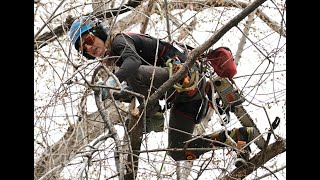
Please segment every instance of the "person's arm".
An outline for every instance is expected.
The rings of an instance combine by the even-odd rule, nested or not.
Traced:
[[[128,77],[134,74],[135,74],[139,67],[142,63],[140,58],[136,51],[135,47],[134,42],[132,39],[120,34],[114,38],[114,40],[112,44],[112,51],[116,54],[120,56],[123,62],[119,68],[119,69],[115,74],[118,79],[119,79],[120,83],[126,79]]]

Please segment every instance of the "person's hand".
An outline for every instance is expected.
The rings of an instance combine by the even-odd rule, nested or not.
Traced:
[[[102,100],[106,99],[106,97],[108,94],[107,90],[105,89],[107,88],[101,88],[102,98]],[[97,85],[104,85],[104,82],[98,82]]]
[[[114,93],[113,91],[113,96],[115,100],[122,102],[130,103],[131,101],[134,97],[133,95],[129,93],[124,91],[120,91],[120,92],[115,91]],[[133,89],[129,86],[125,85],[124,84],[123,89],[129,91],[133,91]]]
[[[178,56],[175,56],[173,60],[174,60],[174,63],[172,64],[182,64]]]
[[[108,87],[116,87],[117,85],[117,84],[113,77],[109,77],[106,82],[105,85]],[[106,88],[102,88],[101,92],[102,94],[102,100],[104,100],[108,98],[109,96],[109,94]],[[99,82],[96,84],[100,85],[103,85],[103,82]]]

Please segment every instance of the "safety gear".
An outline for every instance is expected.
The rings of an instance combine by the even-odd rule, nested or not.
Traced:
[[[242,94],[237,86],[233,80],[234,79],[230,79],[218,77],[214,79],[213,84],[215,92],[220,96],[216,99],[216,103],[218,107],[218,111],[222,116],[222,113],[226,113],[226,117],[230,119],[231,118],[227,116],[229,111],[233,112],[243,127],[254,127],[254,137],[258,137],[261,134],[255,123],[248,112],[246,110],[241,104],[245,101]],[[208,82],[205,92],[207,92],[208,97],[210,101],[209,106],[214,109],[212,101],[213,102],[214,101],[211,87],[209,83]],[[256,139],[254,143],[255,143],[260,150],[263,150],[266,143],[266,141],[264,137],[260,136],[261,137]],[[227,123],[229,120],[226,119],[225,123]],[[223,124],[223,121],[220,121],[221,124]],[[219,106],[221,107],[219,110]]]
[[[87,46],[85,45],[88,45],[93,46],[93,45],[95,42],[96,36],[91,32],[89,32],[86,37],[82,39],[82,43],[80,47],[81,47],[82,50],[87,51]]]
[[[134,97],[134,96],[126,92],[122,91],[118,92],[119,91],[114,91],[116,92],[113,92],[114,99],[118,101],[123,102],[130,103],[131,101]],[[102,88],[102,100],[104,100],[108,98],[108,90],[107,92],[106,88]],[[129,91],[133,91],[132,90],[128,85],[127,87],[123,88]],[[96,83],[99,85],[103,85],[103,82],[98,82],[100,83]]]
[[[102,96],[102,100],[105,100],[107,95],[108,95],[108,93],[106,89],[104,88],[101,89]],[[97,85],[104,85],[104,83],[102,82],[98,82]]]
[[[239,128],[236,128],[232,129],[230,133],[230,137],[236,142],[241,141],[243,141],[247,143],[251,141],[253,139],[254,135],[254,128],[252,127],[243,127]],[[230,145],[231,145],[229,141],[227,140],[226,139],[226,143]]]
[[[197,90],[197,85],[199,81],[199,73],[197,69],[191,68],[189,73],[182,79],[182,82],[177,83],[172,86],[177,90],[178,93],[185,92],[191,97],[196,94]],[[167,68],[168,66],[169,74],[169,78],[173,76],[173,74],[177,73],[182,67],[181,61],[176,56],[172,59],[168,59],[166,63]]]
[[[106,84],[106,86],[111,87],[116,87],[117,85],[117,83],[115,79],[111,76],[107,79]]]
[[[164,127],[164,116],[162,112],[156,112],[156,113],[149,117],[146,117],[146,129],[147,133],[148,133],[152,131],[158,132],[162,132]]]
[[[117,86],[117,84],[114,78],[113,77],[109,77],[106,82],[105,85],[108,87],[113,87],[113,88]],[[102,94],[102,100],[104,100],[108,98],[109,97],[108,92],[106,89],[107,88],[102,88],[101,92]],[[99,82],[96,84],[100,85],[103,85],[103,82]]]
[[[207,59],[211,65],[214,69],[218,76],[222,77],[226,77],[231,79],[237,72],[236,64],[235,64],[233,56],[230,49],[226,47],[220,47],[213,50],[211,48],[207,54],[206,53]]]
[[[71,40],[75,47],[76,47],[76,43],[80,36],[81,35],[86,32],[93,28],[98,22],[98,19],[96,18],[90,19],[89,21],[88,16],[84,16],[75,20],[71,26],[69,32],[69,36]]]
[[[252,127],[243,127],[239,128],[235,128],[231,131],[230,136],[236,143],[237,141],[238,148],[240,148],[251,141],[254,137],[254,128]],[[246,163],[249,159],[251,151],[250,146],[246,146],[248,147],[244,148],[244,152],[242,153],[243,152],[238,153],[237,157],[242,159],[246,161]],[[241,161],[237,161],[235,164],[236,167],[240,167],[241,166],[245,164]],[[227,144],[231,145],[230,141],[227,138],[226,143]]]
[[[130,103],[134,97],[135,96],[129,93],[124,91],[120,91],[120,92],[115,91],[113,94],[115,100],[122,102]],[[129,86],[125,86],[124,89],[128,91],[133,91],[131,87]]]
[[[186,159],[189,160],[196,160],[198,157],[193,153],[195,152],[187,150],[185,151]]]

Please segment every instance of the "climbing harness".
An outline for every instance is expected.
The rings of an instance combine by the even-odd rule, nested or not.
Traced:
[[[174,87],[179,93],[185,91],[187,92],[189,96],[193,96],[196,92],[196,87],[199,81],[199,73],[197,69],[193,68],[191,68],[189,73],[184,77],[181,83],[178,82],[174,84]],[[171,58],[167,60],[166,65],[168,67],[169,73],[169,78],[170,78],[182,68],[182,65],[180,61],[176,55],[174,58]]]

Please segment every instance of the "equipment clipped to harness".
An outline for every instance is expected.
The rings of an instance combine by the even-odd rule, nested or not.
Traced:
[[[211,48],[207,54],[206,53],[207,60],[211,65],[214,69],[218,76],[223,77],[225,77],[231,79],[237,73],[236,64],[235,64],[233,56],[230,49],[226,47],[219,47],[213,50]]]
[[[196,93],[197,89],[198,88],[196,88],[199,81],[199,72],[195,69],[191,68],[190,73],[185,76],[182,81],[182,82],[174,84],[174,87],[179,93],[185,91],[189,96],[193,96]],[[178,72],[182,67],[182,65],[178,57],[176,55],[175,57],[167,60],[166,65],[168,67],[169,71],[169,78],[173,76],[172,75]]]
[[[213,92],[211,88],[210,83],[207,83],[205,90],[206,94],[207,94],[210,101],[209,102],[209,106],[214,109],[215,109],[212,101],[215,100],[215,105],[216,103],[218,113],[221,115],[225,114],[225,116],[223,119],[224,124],[228,124],[230,121],[230,112],[235,112],[236,107],[244,102],[244,100],[241,96],[239,90],[234,83],[234,82],[227,78],[223,78],[216,76],[217,77],[212,79],[212,83],[214,90],[214,92]],[[216,93],[219,95],[215,98],[213,98],[212,93],[213,93]],[[220,125],[223,125],[222,121]]]
[[[215,90],[218,94],[221,99],[222,103],[225,106],[223,107],[230,106],[231,110],[232,113],[234,111],[234,107],[239,105],[243,103],[244,101],[239,92],[239,89],[235,87],[229,79],[225,78],[216,78],[213,83]]]

